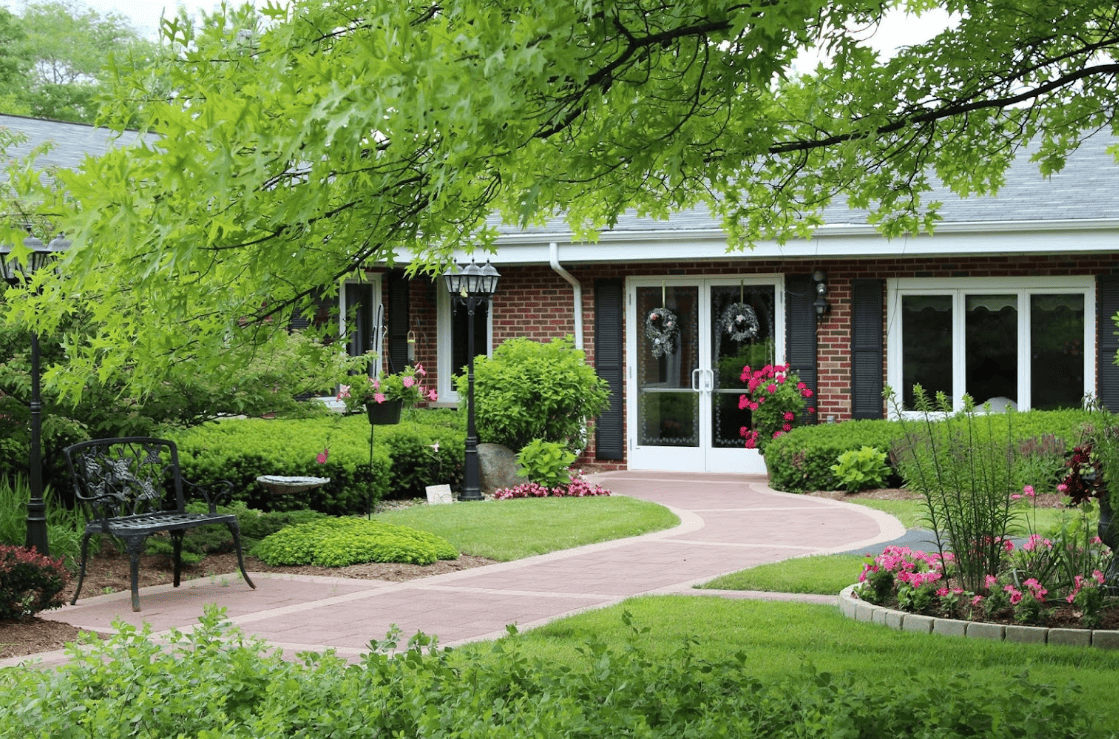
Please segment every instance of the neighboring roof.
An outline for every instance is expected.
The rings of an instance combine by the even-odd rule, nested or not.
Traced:
[[[26,155],[33,148],[47,141],[53,144],[51,151],[39,158],[38,162],[43,168],[52,167],[73,168],[78,166],[86,155],[100,155],[117,146],[131,144],[139,138],[137,132],[127,132],[118,138],[116,132],[86,124],[55,121],[8,115],[0,115],[0,127],[20,132],[27,136],[27,142],[8,148],[7,155],[15,157]]]

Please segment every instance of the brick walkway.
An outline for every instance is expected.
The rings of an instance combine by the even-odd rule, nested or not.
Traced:
[[[207,603],[224,606],[232,623],[288,652],[334,648],[339,655],[355,659],[396,623],[407,637],[417,631],[437,635],[444,646],[499,637],[511,622],[523,630],[588,609],[603,607],[637,595],[676,593],[783,599],[790,595],[692,590],[692,586],[729,572],[797,556],[845,551],[902,536],[904,529],[894,518],[871,509],[826,499],[777,493],[768,487],[764,476],[718,475],[626,471],[600,474],[592,478],[617,493],[650,500],[672,508],[682,523],[672,530],[402,583],[251,573],[258,589],[250,590],[236,574],[190,581],[177,588],[162,586],[141,589],[142,613],[132,613],[128,592],[80,599],[77,605],[39,614],[86,629],[108,631],[116,618],[132,624],[150,623],[155,633],[193,626]],[[38,655],[47,665],[64,659],[62,652]],[[817,602],[836,602],[832,597],[806,597]]]

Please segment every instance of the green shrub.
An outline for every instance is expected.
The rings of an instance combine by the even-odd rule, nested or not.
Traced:
[[[36,614],[40,611],[60,607],[62,603],[61,591],[67,586],[70,576],[61,559],[53,559],[19,546],[0,545],[0,619],[16,619]]]
[[[429,411],[416,411],[399,424],[374,428],[373,464],[370,468],[370,425],[364,415],[319,417],[295,420],[232,419],[172,434],[179,447],[184,478],[204,485],[225,479],[234,483],[234,498],[263,511],[309,508],[333,515],[361,513],[384,497],[421,497],[425,486],[461,481],[464,434],[450,423],[446,414],[432,414],[436,423],[426,424]],[[331,481],[318,489],[296,494],[272,495],[255,482],[260,475],[316,476],[329,477]],[[326,450],[325,461],[319,464],[317,457]]]
[[[558,443],[535,439],[517,453],[518,473],[533,482],[551,488],[569,485],[571,481],[569,469],[576,458],[575,454]]]
[[[49,485],[44,491],[44,501],[46,505],[47,539],[52,557],[62,557],[68,568],[76,568],[80,549],[80,540],[85,522],[80,510],[68,508],[59,501]],[[11,478],[0,476],[0,544],[21,546],[26,542],[27,522],[27,505],[30,498],[30,489],[26,478],[16,475]]]
[[[874,447],[864,446],[859,449],[845,452],[838,457],[837,463],[830,468],[843,489],[850,492],[883,487],[891,472],[886,453]]]
[[[575,451],[582,449],[586,443],[588,422],[608,409],[608,386],[585,361],[584,351],[574,349],[571,338],[567,337],[544,344],[520,337],[506,341],[494,351],[492,358],[478,358],[475,363],[475,401],[476,423],[480,440],[504,445],[515,450],[521,449],[534,439],[560,443]],[[460,397],[467,398],[467,377],[458,376],[455,383]]]
[[[831,468],[841,454],[867,446],[889,451],[891,474],[886,483],[891,486],[902,484],[897,472],[894,449],[903,436],[901,425],[896,420],[849,420],[836,424],[824,424],[794,428],[790,433],[772,440],[765,449],[765,459],[771,488],[788,492],[843,489]],[[977,440],[1012,433],[1013,438],[1024,445],[1031,439],[1038,439],[1046,435],[1058,437],[1070,448],[1078,437],[1078,428],[1091,420],[1090,412],[1080,409],[1065,409],[1052,411],[1028,411],[1015,413],[1012,430],[1006,413],[994,414],[977,429]]]
[[[458,559],[458,551],[443,538],[407,527],[388,524],[379,521],[356,518],[327,518],[286,528],[263,539],[254,549],[252,553],[270,565],[292,565],[311,564],[333,567],[369,562],[397,562],[419,564],[430,564],[440,559]]]

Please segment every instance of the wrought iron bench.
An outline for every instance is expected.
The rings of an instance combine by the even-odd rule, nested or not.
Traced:
[[[67,447],[64,451],[77,499],[85,510],[87,522],[81,544],[79,579],[71,605],[76,603],[85,576],[89,538],[95,534],[107,534],[123,540],[130,556],[132,611],[140,611],[138,591],[139,557],[148,536],[161,531],[169,532],[173,544],[174,586],[180,585],[182,540],[187,529],[208,524],[225,524],[232,534],[241,574],[251,588],[256,589],[245,570],[241,547],[238,522],[234,515],[217,513],[216,506],[218,501],[232,492],[232,483],[225,482],[216,494],[182,479],[176,446],[172,441],[146,437],[89,440]],[[190,513],[185,510],[184,486],[200,493],[208,506],[208,513]]]

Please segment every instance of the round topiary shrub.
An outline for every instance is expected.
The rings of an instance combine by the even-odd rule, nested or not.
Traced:
[[[270,565],[297,565],[310,564],[333,567],[372,562],[392,562],[418,564],[430,564],[438,560],[458,559],[459,552],[443,538],[407,527],[388,524],[375,520],[341,517],[322,519],[285,528],[264,538],[252,549],[252,554]]]

